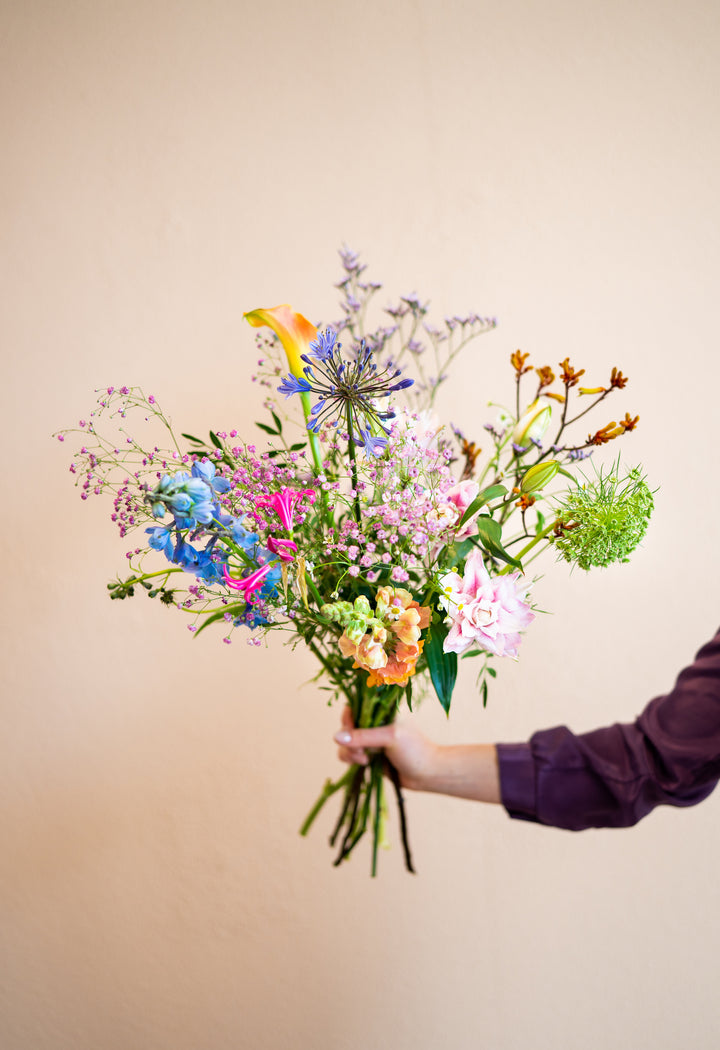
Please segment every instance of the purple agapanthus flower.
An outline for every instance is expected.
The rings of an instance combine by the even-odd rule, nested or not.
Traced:
[[[286,376],[278,390],[288,396],[293,393],[313,393],[318,399],[312,407],[307,425],[308,430],[317,433],[326,421],[344,425],[356,443],[372,450],[373,454],[379,454],[385,443],[383,436],[389,432],[388,421],[395,417],[391,409],[380,409],[377,402],[413,384],[412,378],[400,379],[401,370],[388,368],[378,370],[372,350],[363,342],[352,356],[344,357],[340,353],[342,344],[338,343],[335,331],[330,329],[318,336],[311,346],[312,354],[301,355],[305,362],[304,377]]]
[[[296,393],[309,393],[312,389],[311,384],[303,377],[299,378],[291,374],[283,378],[281,385],[276,389],[287,398]]]

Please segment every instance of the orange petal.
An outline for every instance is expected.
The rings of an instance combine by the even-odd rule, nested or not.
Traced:
[[[279,338],[285,350],[291,372],[297,377],[301,377],[305,366],[300,355],[308,352],[309,344],[317,338],[317,328],[301,314],[294,311],[290,305],[282,304],[270,309],[257,309],[244,314],[245,319],[254,327],[266,326],[271,328]]]

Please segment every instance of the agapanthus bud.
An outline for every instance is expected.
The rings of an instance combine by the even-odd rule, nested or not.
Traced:
[[[530,467],[520,482],[520,489],[523,494],[527,494],[538,491],[545,487],[555,476],[560,468],[560,464],[554,460],[550,460],[546,462],[537,463]]]
[[[550,404],[543,398],[537,398],[528,408],[518,421],[512,436],[512,442],[517,445],[523,447],[541,439],[550,424],[552,412]]]

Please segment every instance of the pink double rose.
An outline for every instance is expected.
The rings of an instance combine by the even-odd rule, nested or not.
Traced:
[[[519,572],[491,578],[485,567],[481,552],[476,549],[467,558],[463,577],[453,572],[445,574],[440,581],[443,591],[439,602],[446,611],[451,625],[443,647],[445,652],[463,653],[473,645],[499,656],[517,657],[522,631],[533,621],[534,615],[527,600],[528,586],[518,584]]]

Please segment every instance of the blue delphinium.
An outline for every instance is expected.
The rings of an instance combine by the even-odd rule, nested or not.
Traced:
[[[160,526],[156,527],[148,528],[144,531],[149,535],[149,546],[153,549],[161,552],[165,554],[168,560],[172,560],[173,552],[173,537],[171,529],[165,526]]]
[[[149,497],[155,518],[163,518],[167,510],[171,511],[179,528],[190,528],[197,524],[207,524],[212,522],[215,502],[212,488],[203,480],[192,476],[183,470],[174,475],[164,475]]]
[[[216,467],[210,460],[196,460],[193,464],[191,471],[193,477],[204,481],[212,490],[215,494],[223,494],[229,491],[230,487],[230,482],[225,478],[216,474]]]
[[[196,461],[191,468],[191,473],[180,471],[173,475],[164,475],[149,497],[154,517],[163,519],[167,509],[173,514],[177,527],[181,529],[191,528],[199,524],[209,524],[221,514],[215,495],[229,491],[230,485],[227,479],[216,475],[215,465],[208,461]]]
[[[184,517],[175,517],[173,526],[157,526],[144,530],[149,537],[149,546],[165,555],[169,561],[207,583],[223,582],[223,566],[227,564],[228,553],[224,545],[217,542],[224,536],[243,550],[249,559],[256,560],[261,551],[258,534],[249,530],[244,526],[242,518],[235,519],[228,515],[221,514],[217,511],[210,526],[196,528],[190,535],[191,542],[186,539],[189,526],[183,524]],[[202,536],[210,537],[205,547],[200,549],[195,545]]]

